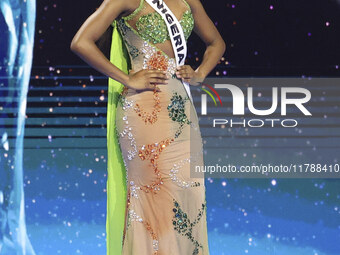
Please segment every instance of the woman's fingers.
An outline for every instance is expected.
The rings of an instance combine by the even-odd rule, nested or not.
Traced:
[[[188,79],[192,77],[194,75],[191,73],[186,72],[182,74],[182,77],[186,79]]]
[[[177,66],[177,70],[183,70],[189,67],[188,65],[180,65],[182,66]]]
[[[148,82],[150,83],[161,84],[168,84],[168,81],[169,79],[166,74],[166,71],[158,70],[153,70],[151,69],[147,71]]]
[[[193,72],[194,72],[190,65],[181,65],[183,66],[178,66],[177,68],[176,75],[178,78],[189,79],[193,77]]]
[[[156,84],[149,83],[147,86],[147,90],[152,90],[157,89],[155,90],[159,92],[160,91],[161,91],[157,86],[156,88]]]
[[[166,71],[158,70],[154,70],[150,69],[149,71],[148,69],[148,74],[150,78],[154,78],[169,79],[167,76],[167,72]]]
[[[137,92],[148,91],[152,91],[156,89],[157,93],[158,92],[162,91],[159,89],[160,88],[155,85],[157,84],[147,83],[146,83],[143,89],[140,89],[136,90]]]
[[[160,84],[168,84],[168,79],[151,78],[149,78],[149,82],[151,83]]]
[[[188,72],[184,70],[182,71],[177,71],[176,74],[178,78],[183,78],[187,79],[192,77],[194,75],[190,72]]]

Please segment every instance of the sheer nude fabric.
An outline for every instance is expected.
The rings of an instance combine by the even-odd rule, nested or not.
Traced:
[[[138,92],[134,90],[125,88],[120,96],[117,107],[116,124],[116,129],[127,173],[127,188],[128,192],[125,228],[123,242],[123,255],[183,255],[196,254],[209,255],[208,245],[206,213],[205,187],[203,178],[190,178],[190,164],[203,166],[203,147],[201,135],[198,124],[198,117],[194,107],[180,79],[177,79],[174,73],[175,59],[171,58],[161,50],[143,39],[126,24],[126,20],[121,19],[118,23],[129,53],[133,69],[137,71],[143,68],[155,68],[167,70],[170,78],[168,85],[157,85],[161,92],[149,91]]]

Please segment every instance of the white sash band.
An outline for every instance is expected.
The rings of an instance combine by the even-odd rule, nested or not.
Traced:
[[[163,0],[146,0],[150,6],[156,10],[162,17],[164,19],[167,26],[171,41],[176,61],[177,66],[184,65],[187,53],[187,47],[185,38],[183,30],[177,18],[176,17],[164,2]],[[190,90],[189,83],[183,82],[185,88],[188,94],[191,101],[193,101]]]

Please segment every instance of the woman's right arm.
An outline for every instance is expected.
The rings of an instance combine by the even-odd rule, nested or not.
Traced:
[[[95,43],[104,33],[107,29],[119,15],[134,8],[132,5],[134,1],[120,0],[104,0],[98,9],[85,21],[76,34],[73,39],[70,46],[71,50],[91,66],[108,77],[114,79],[128,87],[135,89],[153,89],[153,87],[150,83],[156,82],[163,83],[165,79],[161,79],[166,77],[163,71],[151,70],[142,70],[139,72],[135,72],[130,75],[126,74],[110,62],[97,46]]]
[[[104,0],[98,9],[85,21],[76,34],[73,39],[70,46],[71,50],[91,66],[105,75],[110,77],[118,81],[123,84],[127,84],[128,76],[122,71],[111,63],[100,50],[95,43],[112,23],[121,13],[126,11],[128,1],[120,0]]]

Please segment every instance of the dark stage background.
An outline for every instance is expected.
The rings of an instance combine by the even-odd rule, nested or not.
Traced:
[[[301,0],[297,1],[291,0],[280,1],[226,0],[205,0],[201,1],[209,16],[217,26],[227,45],[225,60],[210,75],[215,75],[218,70],[220,75],[235,76],[300,76],[304,75],[321,76],[338,76],[340,61],[340,38],[339,34],[340,18],[340,2],[335,0]],[[76,31],[90,14],[102,3],[98,0],[90,1],[75,0],[71,1],[60,1],[38,0],[37,5],[36,42],[33,66],[58,65],[85,65],[82,61],[69,50],[69,44]],[[193,33],[188,40],[188,65],[197,66],[203,55],[204,45],[197,35]]]

